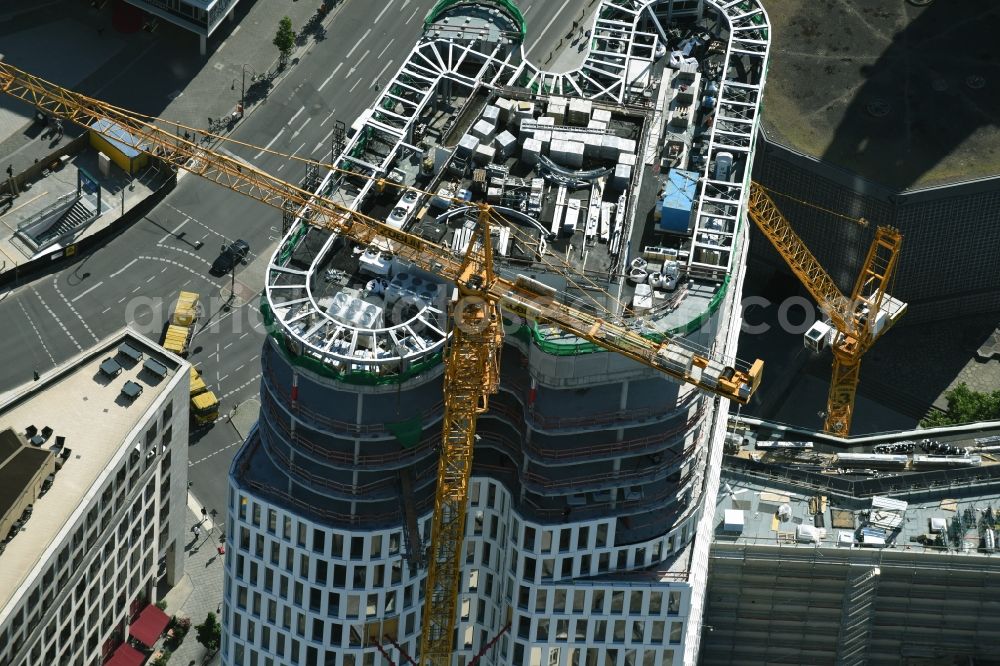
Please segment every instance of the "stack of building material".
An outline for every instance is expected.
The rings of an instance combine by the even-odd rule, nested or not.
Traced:
[[[628,187],[632,172],[632,166],[620,163],[616,165],[613,177],[611,183],[613,189],[620,191]]]
[[[593,109],[592,116],[592,120],[605,123],[606,124],[610,123],[611,119],[611,111],[604,109],[599,109]]]
[[[600,157],[607,160],[612,160],[617,163],[621,152],[619,147],[620,137],[613,135],[604,135],[601,137],[601,147],[599,153]]]
[[[495,145],[498,157],[505,159],[512,155],[517,143],[517,141],[513,134],[508,131],[504,130],[495,138]]]
[[[489,187],[487,190],[487,202],[489,203],[496,204],[500,203],[503,191],[503,188],[499,187]]]
[[[480,144],[480,140],[476,137],[470,134],[464,134],[460,140],[456,152],[457,156],[463,159],[467,159],[472,156]]]
[[[637,163],[637,156],[633,153],[620,153],[618,160],[618,164],[627,165],[634,168]]]
[[[566,116],[566,123],[570,125],[579,126],[586,126],[591,118],[592,108],[592,101],[578,98],[570,98]]]
[[[516,103],[515,110],[515,117],[519,124],[521,119],[530,119],[534,117],[534,102],[520,101]]]
[[[591,119],[587,124],[588,129],[596,129],[606,131],[608,127],[608,123],[606,122],[594,119]]]
[[[495,105],[487,105],[484,109],[480,119],[487,121],[495,128],[499,126],[500,108]]]
[[[495,105],[498,109],[498,126],[505,127],[509,124],[512,116],[515,103],[513,100],[501,97],[496,100]]]
[[[475,123],[472,129],[472,134],[480,140],[480,142],[485,144],[491,142],[495,133],[495,126],[490,123],[489,121],[481,119]]]
[[[492,146],[485,144],[480,144],[477,148],[474,155],[474,159],[477,164],[489,164],[495,159],[495,150]]]
[[[542,153],[542,143],[537,139],[532,138],[525,141],[521,152],[521,161],[522,161],[529,165],[536,165],[539,161],[539,157]]]
[[[560,97],[550,97],[545,115],[545,116],[553,119],[556,124],[562,125],[565,121],[567,106],[567,102],[566,98]]]
[[[550,156],[556,163],[573,168],[581,168],[584,154],[584,143],[573,141],[557,140],[553,139],[550,149]]]

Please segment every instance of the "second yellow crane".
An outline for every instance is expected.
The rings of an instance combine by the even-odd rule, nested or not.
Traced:
[[[747,208],[748,214],[772,244],[816,301],[833,326],[832,342],[833,366],[823,430],[836,436],[847,437],[850,432],[862,356],[905,312],[906,304],[888,295],[887,289],[895,273],[902,236],[896,229],[886,226],[878,227],[850,296],[845,296],[781,213],[762,185],[752,181]],[[826,344],[826,329],[821,326],[814,329],[813,348],[818,349]]]

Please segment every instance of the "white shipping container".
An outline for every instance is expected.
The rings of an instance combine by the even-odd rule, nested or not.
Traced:
[[[527,164],[534,165],[539,162],[539,157],[542,152],[542,147],[540,142],[536,139],[531,138],[524,142],[521,154],[521,160]]]
[[[599,122],[609,123],[611,119],[611,114],[610,110],[602,109],[593,109],[592,116],[592,120],[601,121]]]
[[[458,144],[457,153],[460,157],[466,158],[470,156],[474,153],[480,142],[478,138],[470,134],[463,135]]]
[[[496,127],[499,121],[500,111],[499,107],[494,105],[486,105],[482,114],[482,119],[488,121],[495,127]]]
[[[475,161],[480,164],[489,164],[494,160],[495,154],[495,149],[490,146],[481,144],[476,150],[474,157]]]
[[[495,127],[485,120],[480,120],[472,127],[472,134],[478,138],[479,138],[482,143],[486,143],[491,141],[495,132]]]
[[[513,152],[517,142],[513,134],[505,130],[495,137],[495,145],[498,155],[504,158],[509,157]]]

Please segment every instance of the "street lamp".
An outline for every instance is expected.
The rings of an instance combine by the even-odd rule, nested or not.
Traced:
[[[245,79],[246,71],[249,66],[246,62],[242,66],[241,100],[240,103],[240,117],[242,118],[245,112]],[[251,67],[252,78],[256,77],[256,74]]]

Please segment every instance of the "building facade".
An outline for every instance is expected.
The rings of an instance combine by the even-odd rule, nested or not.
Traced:
[[[8,532],[0,550],[0,663],[21,666],[41,664],[100,665],[127,639],[129,622],[148,604],[155,602],[158,582],[173,585],[183,574],[187,478],[188,364],[131,330],[123,330],[48,372],[37,381],[7,394],[0,409],[0,430],[4,430],[4,451],[11,454],[0,469],[5,479],[5,500],[11,479],[26,480],[16,493],[21,500],[17,529]],[[22,450],[52,460],[51,470],[38,487],[18,468]],[[123,390],[128,383],[142,387],[138,396]]]
[[[151,14],[198,35],[200,39],[200,54],[205,55],[207,48],[207,40],[218,27],[227,15],[232,18],[232,13],[239,0],[125,0],[131,4]]]
[[[582,66],[564,74],[542,71],[521,57],[524,17],[509,3],[440,4],[427,21],[425,34],[371,108],[356,123],[336,164],[441,194],[438,198],[377,188],[374,179],[332,173],[318,179],[317,193],[461,253],[469,211],[450,202],[477,187],[476,167],[505,183],[508,195],[478,189],[510,222],[495,241],[498,270],[544,283],[575,308],[586,299],[616,310],[615,291],[647,316],[626,315],[638,331],[673,337],[677,350],[706,350],[731,360],[735,353],[747,236],[743,207],[767,53],[767,17],[760,6],[693,1],[605,2],[596,9],[593,32],[608,43],[587,52]],[[296,218],[270,262],[261,307],[270,334],[262,350],[261,418],[231,466],[222,655],[224,664],[358,666],[417,659],[441,427],[443,370],[450,285],[375,242],[367,248]],[[699,647],[713,508],[728,403],[633,362],[506,312],[500,390],[478,422],[455,643],[456,663],[645,666],[694,663]],[[646,222],[657,198],[654,169],[670,140],[702,175],[688,233],[647,248]],[[588,192],[590,204],[571,199],[606,226],[560,222],[566,190]],[[649,302],[621,274],[647,260],[659,264]],[[546,251],[600,283],[587,291],[547,268]],[[705,70],[705,90],[725,120],[715,125],[689,85],[698,66]],[[665,25],[677,23],[691,48],[668,67]],[[602,168],[581,172],[571,153],[577,149]],[[733,167],[717,180],[722,153]],[[552,169],[538,152],[569,165]],[[718,39],[702,40],[695,35],[714,30]],[[618,53],[634,62],[622,72]],[[421,141],[427,160],[412,152]]]

